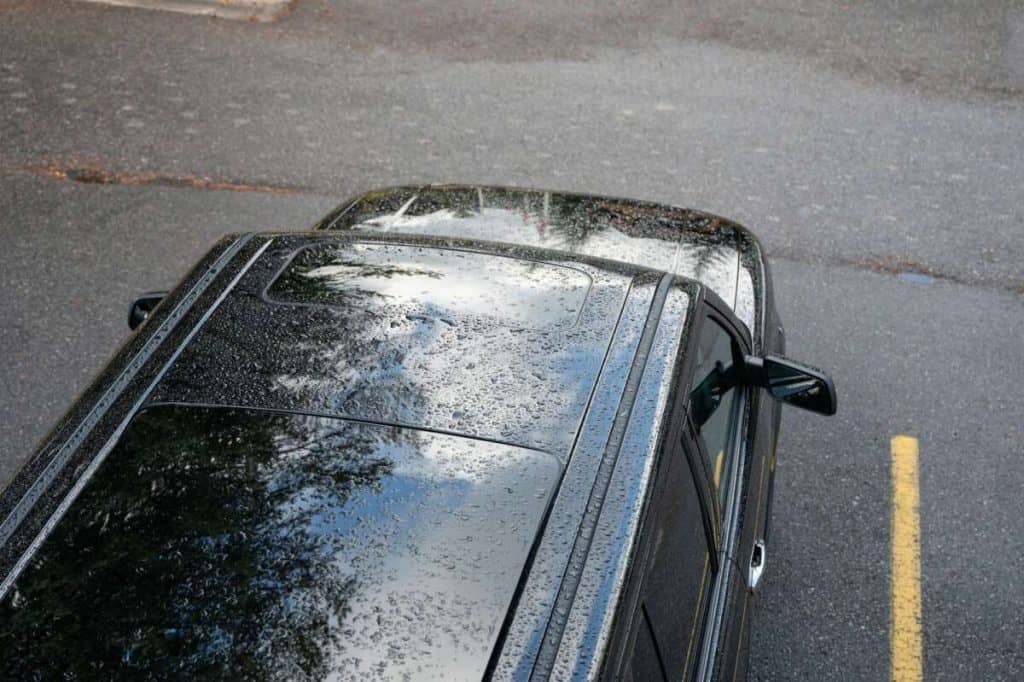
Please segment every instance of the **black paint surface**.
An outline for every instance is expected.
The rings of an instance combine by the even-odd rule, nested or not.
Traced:
[[[207,675],[260,679],[413,675],[441,679],[480,678],[560,468],[555,458],[530,450],[419,431],[300,416],[230,409],[164,406],[152,408],[138,415],[68,514],[31,561],[0,606],[0,677],[117,676],[133,672],[161,677]]]

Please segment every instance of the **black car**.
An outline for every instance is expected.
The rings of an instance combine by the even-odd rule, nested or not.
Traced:
[[[828,376],[780,357],[785,342],[761,248],[750,233],[729,221],[695,211],[627,200],[528,190],[435,186],[374,191],[342,206],[311,231],[226,237],[170,294],[142,297],[131,310],[136,332],[31,457],[0,499],[0,678],[122,677],[525,679],[529,678],[732,679],[745,673],[750,611],[764,566],[780,406],[771,397],[826,414],[835,412],[835,394]]]

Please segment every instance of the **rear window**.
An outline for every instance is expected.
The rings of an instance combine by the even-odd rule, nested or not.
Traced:
[[[340,245],[320,245],[302,249],[267,290],[268,298],[279,302],[352,307],[403,306],[433,318],[486,318],[512,327],[533,328],[567,327],[576,323],[591,285],[590,275],[573,268],[527,260],[461,250],[390,244],[351,243]]]

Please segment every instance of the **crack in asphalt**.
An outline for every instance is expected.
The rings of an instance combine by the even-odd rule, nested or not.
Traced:
[[[113,185],[156,186],[214,191],[227,191],[265,193],[286,195],[311,194],[305,189],[298,186],[266,184],[232,180],[218,179],[196,174],[159,171],[120,171],[109,168],[98,162],[81,162],[73,161],[48,161],[43,163],[26,165],[11,170],[26,172],[34,175],[89,184]]]
[[[930,284],[930,280],[954,284],[971,288],[1020,295],[1024,295],[1024,281],[1019,283],[1001,278],[967,277],[961,274],[930,265],[902,256],[872,254],[856,258],[811,254],[790,250],[774,250],[766,247],[766,255],[772,261],[785,261],[805,265],[821,265],[839,267],[891,276],[925,285]]]

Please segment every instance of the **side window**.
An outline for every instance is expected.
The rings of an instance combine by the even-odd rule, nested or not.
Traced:
[[[696,368],[690,390],[690,407],[693,420],[698,429],[707,460],[707,465],[718,497],[720,509],[724,504],[724,495],[728,488],[731,459],[734,449],[733,437],[735,430],[739,389],[734,386],[734,359],[739,352],[729,333],[712,317],[706,317],[697,348]]]
[[[650,530],[646,537],[648,552],[640,590],[639,608],[633,619],[633,634],[622,677],[628,680],[689,679],[698,658],[704,611],[713,578],[708,544],[698,491],[679,438],[667,442],[664,463],[657,474],[658,480],[654,495]]]

